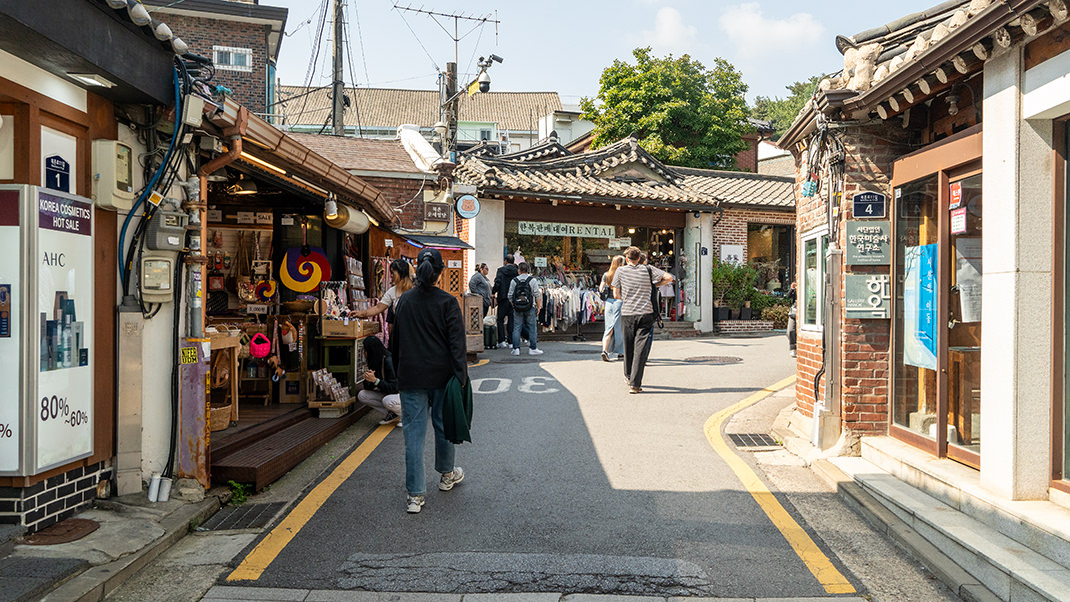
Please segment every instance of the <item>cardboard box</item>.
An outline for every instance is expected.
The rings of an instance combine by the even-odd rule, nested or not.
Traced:
[[[321,330],[322,336],[327,337],[360,338],[379,333],[379,323],[375,321],[365,320],[351,320],[347,322],[342,320],[321,319]]]

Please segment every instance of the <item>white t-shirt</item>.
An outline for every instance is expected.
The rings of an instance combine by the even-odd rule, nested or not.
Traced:
[[[392,286],[386,291],[380,300],[380,303],[387,305],[388,309],[392,306],[395,306],[398,300],[399,296],[396,291],[396,287]]]

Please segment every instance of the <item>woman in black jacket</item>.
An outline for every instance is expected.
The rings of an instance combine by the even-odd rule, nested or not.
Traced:
[[[446,386],[453,376],[463,383],[467,383],[466,344],[462,315],[456,298],[435,286],[445,266],[438,250],[425,248],[417,255],[416,286],[400,298],[395,309],[395,323],[392,338],[397,344],[398,379],[403,413],[406,465],[407,513],[418,513],[425,503],[426,479],[424,464],[424,444],[429,413],[435,434],[435,470],[440,473],[439,490],[448,491],[464,479],[463,469],[454,465],[454,444],[445,438],[443,423],[443,408]]]
[[[378,423],[382,425],[394,423],[400,421],[401,407],[400,398],[398,391],[394,363],[390,353],[385,347],[379,338],[370,335],[363,340],[363,347],[367,364],[367,368],[363,375],[364,381],[364,389],[358,392],[357,397],[358,401],[386,414],[385,418]]]

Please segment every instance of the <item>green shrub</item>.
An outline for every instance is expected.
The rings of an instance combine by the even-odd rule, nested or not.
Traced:
[[[764,308],[761,312],[761,319],[773,322],[776,329],[782,329],[787,327],[789,307],[778,303]]]

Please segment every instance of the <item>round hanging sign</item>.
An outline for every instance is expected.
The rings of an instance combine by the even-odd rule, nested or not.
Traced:
[[[455,206],[457,214],[464,219],[470,219],[475,217],[479,214],[480,206],[478,199],[474,196],[469,194],[465,194],[458,198]]]

